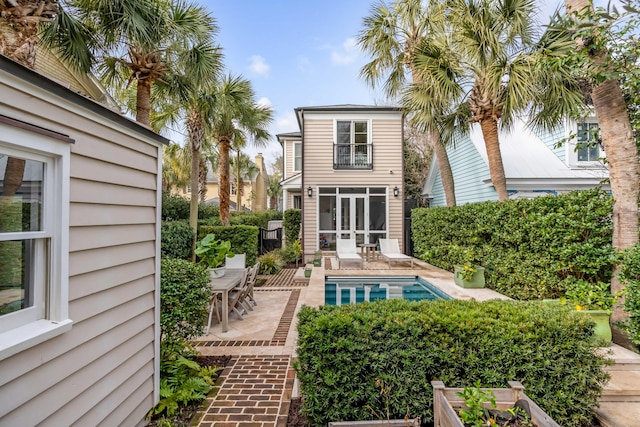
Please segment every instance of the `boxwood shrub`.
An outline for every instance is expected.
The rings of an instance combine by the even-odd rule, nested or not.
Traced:
[[[187,341],[202,334],[208,315],[207,307],[211,296],[208,273],[204,267],[185,260],[165,258],[161,260],[160,301],[160,315],[161,337],[164,347],[180,353]]]
[[[596,189],[585,191],[578,191],[563,195],[496,202],[484,202],[451,207],[422,208],[412,210],[412,231],[416,256],[438,267],[452,271],[455,264],[462,262],[460,248],[471,249],[476,256],[476,261],[486,267],[486,286],[515,299],[531,299],[556,298],[564,294],[562,280],[570,276],[593,283],[610,281],[613,264],[612,233],[612,197],[605,192]]]
[[[187,220],[180,220],[178,221],[163,221],[161,227],[161,256],[164,258],[176,258],[190,260],[192,253],[192,245],[194,234]]]
[[[584,425],[590,420],[607,375],[603,370],[606,361],[595,354],[596,342],[592,337],[592,322],[559,304],[495,300],[486,302],[464,301],[409,302],[404,300],[390,300],[343,306],[303,307],[299,315],[298,359],[295,365],[303,398],[303,411],[312,426],[326,425],[331,421],[368,420],[377,418],[371,412],[385,413],[388,405],[390,418],[420,417],[425,424],[433,420],[433,394],[430,380],[440,380],[450,387],[472,386],[478,379],[483,387],[508,387],[507,381],[516,380],[522,382],[528,395],[562,426],[568,427]],[[377,383],[382,382],[389,393],[381,393]]]
[[[256,261],[258,254],[258,236],[259,232],[258,227],[245,225],[238,225],[234,226],[200,226],[198,230],[198,240],[202,239],[206,234],[213,233],[220,239],[230,241],[232,251],[237,254],[241,253],[245,253],[247,266],[253,265]]]

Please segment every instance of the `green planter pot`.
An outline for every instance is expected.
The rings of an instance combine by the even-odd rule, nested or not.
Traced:
[[[484,267],[476,266],[475,268],[476,270],[472,276],[471,280],[464,280],[462,273],[464,271],[464,267],[460,265],[454,265],[454,282],[459,286],[465,288],[484,288],[485,283],[485,279],[484,275],[485,269]]]
[[[610,325],[610,312],[606,310],[577,310],[577,312],[592,318],[596,324],[594,330],[596,336],[605,340],[610,343],[612,339],[612,333]]]
[[[305,269],[304,271],[304,275],[307,279],[308,278],[310,277],[312,273],[312,269]]]

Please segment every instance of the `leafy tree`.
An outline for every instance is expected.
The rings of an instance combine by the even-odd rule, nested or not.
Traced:
[[[242,207],[242,197],[244,194],[244,186],[245,178],[250,179],[253,193],[253,180],[260,171],[255,163],[244,153],[243,154],[239,149],[236,156],[230,159],[230,164],[234,172],[236,185],[236,210],[240,211]]]

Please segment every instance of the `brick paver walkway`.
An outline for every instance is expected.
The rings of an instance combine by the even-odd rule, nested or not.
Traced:
[[[291,357],[286,355],[274,356],[235,356],[220,376],[221,387],[215,395],[207,399],[208,406],[201,415],[200,427],[285,427],[295,375],[291,363]]]

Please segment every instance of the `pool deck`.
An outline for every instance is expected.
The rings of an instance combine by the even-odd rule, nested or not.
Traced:
[[[298,393],[292,362],[296,356],[297,326],[297,313],[303,305],[315,307],[324,304],[324,284],[326,275],[352,276],[420,276],[439,289],[457,299],[470,300],[509,299],[490,289],[465,289],[455,285],[452,273],[416,260],[412,269],[408,263],[394,263],[391,268],[383,261],[366,262],[363,269],[337,269],[337,263],[334,258],[327,257],[323,260],[330,262],[330,268],[314,267],[308,282],[294,280],[295,271],[285,270],[276,276],[270,276],[266,284],[255,289],[253,293],[258,305],[240,320],[235,313],[230,316],[229,332],[221,333],[221,326],[215,320],[208,335],[198,338],[193,344],[202,355],[232,355],[231,361],[221,374],[218,390],[209,397],[199,414],[198,427],[285,427],[290,402]],[[639,426],[640,414],[635,417],[636,424],[606,424],[606,426],[626,427]],[[633,357],[624,353],[625,360]],[[637,368],[640,375],[640,361]],[[640,402],[636,402],[639,410]]]

